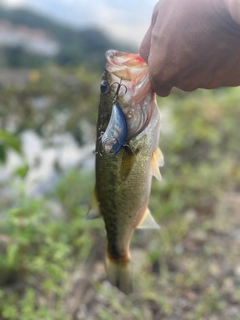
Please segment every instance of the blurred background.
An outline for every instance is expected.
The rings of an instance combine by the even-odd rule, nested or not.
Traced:
[[[130,297],[126,297],[105,280],[104,258],[105,252],[105,232],[102,220],[90,221],[85,220],[94,184],[94,154],[95,134],[99,97],[99,85],[105,62],[105,50],[112,49],[137,53],[139,45],[149,25],[155,0],[144,3],[101,0],[93,4],[89,1],[65,0],[57,1],[7,0],[0,3],[0,320],[48,320],[77,320],[194,319],[239,319],[240,309],[240,262],[239,258],[240,242],[240,165],[239,130],[240,108],[240,88],[228,88],[210,91],[200,90],[187,94],[175,89],[169,98],[157,99],[162,116],[160,147],[165,157],[165,165],[162,170],[163,180],[159,182],[153,179],[150,208],[157,222],[161,224],[161,231],[135,231],[131,246],[135,291]]]

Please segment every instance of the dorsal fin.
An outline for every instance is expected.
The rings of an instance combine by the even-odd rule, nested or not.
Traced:
[[[145,211],[143,218],[137,227],[137,229],[160,229],[160,227],[156,222],[152,216],[149,209],[147,208]]]
[[[97,219],[95,218],[100,218],[101,216],[99,205],[99,203],[96,196],[96,191],[94,190],[91,202],[89,207],[89,211],[88,211],[86,219],[88,220]]]

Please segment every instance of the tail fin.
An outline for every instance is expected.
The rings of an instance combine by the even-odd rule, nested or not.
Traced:
[[[115,286],[121,291],[126,294],[130,294],[131,293],[133,289],[132,278],[132,273],[130,261],[123,262],[115,261],[108,257],[107,256],[106,261],[107,277],[110,283]]]

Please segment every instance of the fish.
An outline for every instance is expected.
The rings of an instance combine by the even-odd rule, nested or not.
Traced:
[[[133,232],[136,228],[143,229],[147,228],[159,229],[159,226],[151,215],[148,205],[151,187],[152,175],[160,180],[161,176],[159,168],[164,162],[162,153],[158,147],[160,131],[160,112],[156,102],[156,96],[151,87],[147,63],[137,54],[127,53],[109,49],[106,53],[106,66],[102,76],[100,87],[100,100],[98,113],[96,147],[95,176],[95,186],[87,217],[87,219],[103,218],[105,226],[107,239],[106,262],[107,280],[125,294],[130,294],[133,290],[132,270],[130,258],[130,243]],[[109,146],[106,141],[110,141]]]

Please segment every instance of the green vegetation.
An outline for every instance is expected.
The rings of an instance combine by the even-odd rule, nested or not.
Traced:
[[[187,94],[177,91],[167,99],[159,99],[163,128],[160,141],[160,146],[165,156],[165,165],[162,170],[163,182],[154,180],[150,202],[150,207],[156,219],[162,226],[161,232],[136,231],[132,243],[132,250],[135,285],[135,293],[128,300],[114,288],[109,288],[104,281],[105,275],[103,266],[105,246],[105,234],[102,221],[84,221],[94,182],[93,173],[76,168],[61,173],[61,178],[53,189],[35,199],[28,195],[25,188],[25,181],[31,168],[23,161],[23,166],[0,185],[0,192],[3,196],[10,187],[11,194],[0,197],[0,270],[0,316],[5,320],[28,319],[73,319],[73,314],[78,311],[90,319],[158,319],[162,316],[169,320],[177,311],[177,301],[182,298],[188,306],[183,319],[207,319],[208,315],[218,315],[225,307],[226,285],[219,275],[215,257],[222,260],[224,253],[220,247],[204,245],[206,236],[215,227],[214,213],[218,212],[219,201],[226,192],[239,190],[240,183],[238,122],[240,110],[238,97],[240,93],[239,88],[211,91],[199,91]],[[2,129],[0,133],[1,161],[7,163],[9,150],[14,150],[22,156],[19,134],[31,129],[49,142],[54,134],[69,132],[81,147],[84,142],[81,122],[83,118],[91,124],[95,124],[97,115],[99,74],[90,73],[83,68],[65,69],[53,67],[34,73],[24,87],[2,87],[0,106]],[[207,285],[211,267],[216,274],[211,286]],[[34,103],[40,98],[47,102],[43,108],[37,108]],[[74,305],[73,286],[81,297]],[[211,216],[205,220],[197,218],[196,213]],[[196,257],[194,246],[202,248]],[[193,228],[195,235],[190,234]],[[235,299],[240,300],[239,294]]]
[[[83,197],[90,194],[91,188],[87,187],[85,180],[90,178],[78,172],[67,173],[52,194],[40,199],[32,199],[26,196],[23,190],[16,190],[20,194],[7,210],[7,214],[0,228],[1,242],[0,269],[1,269],[0,286],[0,315],[6,319],[17,319],[19,314],[24,319],[32,319],[34,313],[35,319],[68,319],[63,301],[69,289],[68,284],[70,274],[78,261],[83,261],[94,245],[95,236],[86,241],[86,229],[90,235],[90,226],[86,225],[85,218],[86,206],[83,202]],[[58,216],[52,209],[56,201],[62,209],[62,215]],[[85,184],[85,189],[83,193],[79,192],[78,186]],[[91,232],[99,233],[98,228],[92,226]],[[69,185],[73,187],[70,198],[68,192]],[[17,189],[22,189],[21,183],[17,184]]]
[[[164,212],[168,216],[173,212],[181,212],[189,208],[193,208],[199,212],[213,212],[215,203],[217,199],[221,198],[223,192],[227,190],[233,190],[239,187],[239,167],[238,160],[240,156],[239,142],[240,134],[237,129],[240,114],[239,101],[240,90],[237,88],[208,91],[200,90],[196,92],[188,94],[184,94],[178,91],[169,100],[159,100],[160,110],[163,106],[163,112],[166,110],[170,117],[167,117],[165,122],[163,114],[163,125],[173,127],[174,131],[162,134],[160,141],[166,161],[163,171],[164,180],[160,187],[161,191],[161,195],[160,202],[165,204],[156,211]],[[159,188],[154,182],[153,195],[157,196]]]
[[[21,133],[27,130],[33,130],[42,137],[50,139],[53,135],[68,132],[73,135],[77,143],[82,146],[83,133],[80,124],[81,120],[87,121],[91,124],[95,126],[95,121],[97,114],[99,84],[98,84],[101,74],[92,72],[90,73],[85,69],[80,67],[78,68],[61,69],[53,66],[41,70],[33,70],[28,72],[27,78],[24,87],[12,85],[0,88],[0,120],[1,128],[7,130],[11,121],[12,123],[11,133],[17,136]],[[62,121],[55,120],[61,117]]]

